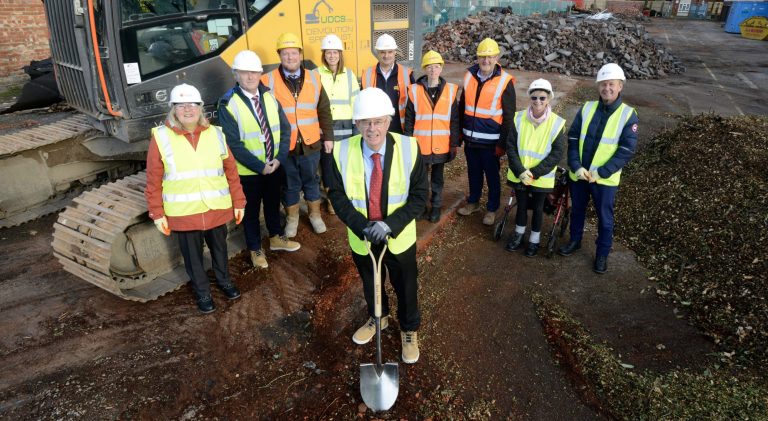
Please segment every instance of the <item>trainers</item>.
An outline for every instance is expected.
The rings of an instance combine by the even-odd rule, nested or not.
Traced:
[[[251,262],[254,267],[263,268],[267,268],[268,266],[267,260],[263,250],[259,249],[259,250],[250,252]]]
[[[302,246],[298,242],[290,240],[284,235],[276,235],[269,238],[270,248],[271,251],[287,251],[292,252],[297,250]]]
[[[352,338],[355,343],[360,345],[368,343],[376,334],[375,318],[369,317],[368,321],[361,327],[356,331]],[[388,316],[383,316],[380,323],[382,332],[388,325]]]
[[[419,350],[418,345],[417,332],[413,331],[407,332],[401,332],[402,352],[402,358],[403,362],[410,364],[416,363],[419,358]]]
[[[215,307],[213,302],[210,296],[207,296],[202,298],[197,299],[197,305],[198,309],[201,313],[206,314],[211,313],[215,311]]]
[[[494,224],[495,222],[496,217],[496,213],[494,212],[488,211],[484,216],[482,222],[485,225],[490,226]]]
[[[240,297],[241,293],[237,287],[233,283],[225,286],[217,285],[220,291],[224,294],[226,298],[230,300],[234,300]]]
[[[466,204],[457,210],[457,213],[461,215],[466,216],[470,215],[481,210],[480,207],[479,203],[466,203]]]

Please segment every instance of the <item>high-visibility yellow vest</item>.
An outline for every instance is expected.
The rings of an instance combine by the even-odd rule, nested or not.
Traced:
[[[266,163],[265,139],[262,130],[254,113],[238,94],[233,94],[226,106],[227,111],[231,114],[237,123],[241,141],[249,152],[262,162]],[[278,155],[281,133],[280,126],[278,102],[270,92],[261,93],[263,97],[265,116],[267,123],[272,134],[274,157]],[[254,175],[259,174],[238,162],[237,163],[238,175]]]
[[[410,78],[413,70],[396,62],[396,65],[398,69],[398,76],[397,87],[399,91],[398,111],[400,117],[401,125],[404,125],[405,117],[405,112],[407,103],[408,93],[411,85]],[[376,65],[375,65],[366,69],[362,81],[362,88],[376,87],[377,79]]]
[[[320,66],[317,70],[323,87],[329,98],[331,111],[334,122],[334,138],[340,140],[352,136],[353,132],[352,127],[352,119],[354,102],[360,89],[355,74],[349,69],[345,67],[335,78],[333,72],[325,66]]]
[[[604,129],[596,151],[590,166],[589,171],[593,171],[602,166],[612,158],[618,148],[619,140],[623,130],[633,113],[636,113],[635,109],[623,103],[611,114]],[[599,105],[598,101],[589,101],[581,108],[581,129],[579,141],[579,157],[581,161],[584,141],[586,137],[589,125]],[[608,186],[618,186],[620,182],[621,169],[613,174],[608,178],[602,178],[596,183]],[[574,181],[578,180],[576,174],[569,170],[569,177]]]
[[[496,144],[500,137],[500,127],[503,119],[502,96],[510,82],[515,83],[515,78],[507,72],[502,70],[499,76],[495,76],[485,81],[478,98],[477,90],[480,85],[476,77],[468,70],[464,76],[463,85],[465,104],[464,114],[463,135],[476,140],[480,143]]]
[[[536,166],[550,154],[553,144],[564,128],[565,120],[552,112],[547,120],[536,126],[528,119],[528,110],[523,110],[515,113],[514,123],[518,134],[516,146],[523,168],[530,169]],[[540,188],[554,188],[556,169],[556,166],[549,173],[534,180],[531,185]],[[507,179],[518,184],[520,179],[508,168]]]
[[[177,134],[165,126],[152,128],[152,134],[157,143],[164,166],[164,174],[162,184],[162,199],[165,214],[169,216],[187,216],[206,212],[213,209],[227,209],[233,206],[228,183],[224,170],[223,162],[228,156],[225,138],[220,128],[212,125],[202,132],[195,150],[184,135]]]
[[[413,134],[418,140],[422,155],[438,155],[450,153],[450,132],[451,110],[457,91],[457,85],[450,83],[446,83],[437,102],[433,105],[430,98],[423,85],[418,83],[411,86],[409,93],[409,98],[413,105],[415,116]]]
[[[311,71],[305,71],[300,92],[296,98],[283,79],[279,67],[269,73],[262,75],[261,82],[270,88],[281,105],[291,125],[291,133],[290,150],[294,150],[298,137],[298,131],[302,134],[303,142],[308,145],[315,143],[320,140],[320,129],[317,109],[322,86],[315,72]]]
[[[366,185],[364,160],[361,135],[356,135],[340,142],[333,150],[334,159],[342,178],[345,192],[355,209],[367,218],[368,199]],[[415,165],[418,153],[418,144],[415,138],[401,135],[394,133],[390,133],[394,139],[393,154],[387,190],[388,194],[387,200],[386,215],[390,215],[399,208],[406,204],[410,188],[410,176]],[[389,250],[395,254],[402,253],[416,243],[416,223],[414,218],[396,238],[391,238],[388,242]],[[348,228],[348,238],[350,246],[355,253],[361,255],[368,255],[364,240],[358,237],[352,230]]]

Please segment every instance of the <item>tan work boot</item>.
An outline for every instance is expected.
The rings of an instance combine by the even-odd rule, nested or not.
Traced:
[[[496,217],[496,213],[488,211],[484,216],[482,222],[485,225],[490,226],[494,224],[495,222]]]
[[[369,317],[368,321],[361,327],[357,330],[353,336],[353,342],[360,345],[368,343],[376,334],[375,322],[375,318]],[[382,332],[388,325],[388,320],[389,316],[382,316],[380,323]]]
[[[298,227],[299,217],[299,204],[284,207],[287,214],[286,218],[285,235],[288,238],[292,238],[296,236]]]
[[[479,203],[466,203],[466,204],[457,210],[457,213],[461,215],[466,216],[470,215],[473,213],[480,211],[480,207]]]
[[[253,267],[263,268],[267,268],[268,266],[267,260],[263,250],[259,249],[261,250],[255,251],[251,251],[250,256]]]
[[[309,210],[309,219],[315,233],[320,234],[326,232],[327,228],[322,218],[320,208],[321,204],[321,200],[320,199],[313,201],[307,202]]]
[[[408,332],[401,332],[402,352],[402,358],[403,362],[410,364],[416,363],[419,358],[419,353],[417,333],[416,331],[410,331]]]
[[[285,235],[280,236],[278,235],[269,238],[270,248],[271,251],[287,251],[292,252],[297,250],[301,247],[300,243],[288,239]]]

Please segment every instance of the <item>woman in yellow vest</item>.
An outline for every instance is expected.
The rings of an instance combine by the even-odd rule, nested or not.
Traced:
[[[168,236],[175,231],[186,269],[196,296],[198,309],[205,314],[216,310],[211,297],[210,283],[203,264],[203,241],[210,249],[214,272],[218,286],[227,299],[234,300],[240,296],[240,292],[233,283],[228,271],[227,238],[227,223],[234,218],[238,224],[243,219],[246,200],[240,184],[235,161],[227,146],[223,133],[219,128],[210,124],[203,114],[203,103],[199,91],[191,85],[181,84],[171,91],[169,112],[164,126],[153,128],[147,158],[147,187],[145,192],[149,213],[159,231]]]
[[[360,89],[356,76],[352,70],[344,66],[344,60],[343,53],[344,47],[340,37],[330,33],[321,40],[322,64],[318,69],[322,86],[329,98],[331,111],[333,119],[334,141],[337,142],[352,136],[358,133],[352,119],[352,110],[355,99]],[[321,166],[323,178],[323,184],[327,190],[330,182],[329,175],[332,171],[333,159],[332,154],[334,143],[325,141],[321,156]],[[334,214],[333,208],[329,200],[328,207],[329,213]]]
[[[406,107],[404,135],[418,138],[420,152],[425,164],[429,166],[431,185],[431,210],[427,212],[426,207],[422,216],[435,224],[440,218],[440,212],[444,182],[444,168],[446,163],[454,159],[460,139],[460,115],[458,111],[458,86],[447,82],[440,76],[444,62],[440,54],[434,51],[429,51],[423,56],[421,65],[426,74],[418,79],[410,88],[408,93],[409,99]]]
[[[514,251],[521,247],[528,220],[528,210],[532,209],[531,231],[525,253],[526,258],[536,256],[540,242],[540,236],[543,220],[543,208],[547,194],[554,189],[556,166],[563,155],[565,147],[564,130],[565,120],[551,110],[550,104],[553,94],[551,83],[544,79],[537,79],[532,82],[528,89],[530,104],[527,109],[516,112],[514,118],[514,131],[507,139],[507,153],[509,165],[507,179],[514,189],[517,199],[517,207],[515,231],[511,234],[505,248],[508,252]]]

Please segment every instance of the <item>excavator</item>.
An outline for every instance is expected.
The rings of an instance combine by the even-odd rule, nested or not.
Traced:
[[[421,50],[420,12],[414,0],[377,0],[369,2],[341,0],[44,0],[54,71],[59,90],[75,112],[44,115],[32,126],[5,131],[0,137],[0,170],[4,179],[0,186],[0,228],[18,225],[61,210],[54,226],[53,252],[65,270],[126,300],[147,302],[177,289],[188,281],[175,241],[159,234],[148,217],[144,195],[146,184],[144,169],[150,128],[162,124],[169,110],[168,100],[171,88],[184,82],[200,89],[208,118],[216,122],[216,100],[235,84],[230,65],[238,52],[248,48],[260,55],[268,72],[280,63],[274,47],[279,34],[292,31],[303,39],[305,65],[311,69],[321,62],[320,41],[326,34],[337,34],[344,43],[345,64],[360,75],[365,68],[376,63],[372,41],[385,32],[394,36],[398,44],[397,58],[403,63],[412,66]],[[241,251],[243,243],[230,244],[230,254]]]

